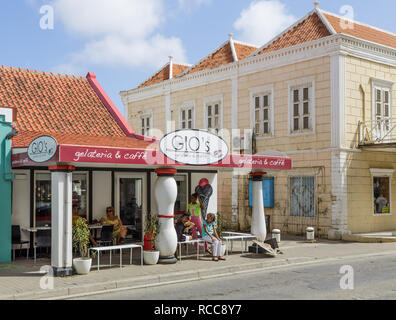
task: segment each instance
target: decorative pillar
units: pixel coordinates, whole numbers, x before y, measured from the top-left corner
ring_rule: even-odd
[[[251,234],[257,236],[258,240],[264,242],[266,239],[267,234],[264,209],[263,192],[262,186],[263,176],[267,173],[260,172],[250,173],[253,186],[252,213],[251,230]]]
[[[72,268],[72,172],[75,168],[72,166],[67,166],[57,165],[48,169],[51,171],[51,212],[52,220],[51,224],[52,228],[51,241],[51,265],[55,276],[71,276],[73,271]]]
[[[170,264],[176,263],[177,261],[175,254],[177,247],[177,235],[174,226],[174,207],[177,196],[177,185],[174,176],[178,171],[175,169],[159,169],[155,171],[158,176],[154,188],[154,196],[157,203],[159,223],[159,230],[155,240],[156,249],[160,252],[160,256],[159,263]]]

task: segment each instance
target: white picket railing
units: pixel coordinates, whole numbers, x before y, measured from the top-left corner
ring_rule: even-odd
[[[396,143],[396,118],[382,118],[380,119],[363,122],[359,122],[359,145],[368,145],[387,144]]]

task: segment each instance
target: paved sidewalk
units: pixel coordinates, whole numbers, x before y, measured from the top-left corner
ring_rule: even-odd
[[[259,255],[247,253],[241,255],[239,242],[234,242],[234,252],[228,256],[227,261],[212,262],[210,256],[202,256],[198,262],[192,248],[190,248],[190,257],[183,257],[182,262],[171,265],[140,266],[140,255],[135,251],[133,265],[129,265],[129,255],[125,253],[122,270],[114,263],[118,263],[117,255],[113,257],[113,267],[102,266],[102,260],[105,265],[107,260],[101,258],[101,268],[98,272],[95,267],[96,258],[93,262],[92,271],[87,275],[54,279],[54,290],[44,290],[40,288],[40,281],[44,275],[40,271],[40,267],[49,264],[49,260],[39,259],[35,266],[32,260],[28,261],[22,257],[17,259],[16,263],[10,264],[0,264],[0,299],[52,299],[96,292],[148,286],[155,286],[178,282],[198,280],[218,276],[230,275],[240,272],[247,272],[259,269],[271,268],[306,263],[324,262],[330,259],[340,259],[351,256],[389,254],[396,254],[396,243],[356,243],[320,240],[316,243],[308,243],[301,239],[282,240],[281,247],[283,254],[274,258],[264,255]]]

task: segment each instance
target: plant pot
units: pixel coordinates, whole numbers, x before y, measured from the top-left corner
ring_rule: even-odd
[[[77,273],[78,274],[83,275],[88,274],[91,268],[92,263],[92,259],[90,258],[76,258],[74,259],[73,260],[73,266]]]
[[[154,249],[154,236],[150,235],[145,235],[144,238],[144,250],[147,251],[152,251],[150,250]]]
[[[143,254],[143,259],[145,264],[148,265],[154,265],[158,263],[159,257],[160,252],[158,251],[144,251]]]
[[[225,244],[223,244],[221,245],[222,249],[221,247],[221,252],[222,256],[225,256],[227,245]]]

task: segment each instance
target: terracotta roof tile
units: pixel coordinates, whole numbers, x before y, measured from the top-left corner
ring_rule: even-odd
[[[127,136],[90,84],[87,78],[71,76],[0,66],[0,106],[16,108],[17,112],[16,128],[19,133],[13,140],[13,147],[26,147],[37,136],[47,134],[59,139],[57,143],[92,144],[115,146],[131,145],[148,146],[149,142]]]
[[[25,148],[29,146],[30,142],[39,136],[47,134],[53,136],[57,140],[58,144],[89,146],[117,147],[120,148],[141,148],[143,149],[150,145],[150,149],[157,149],[157,144],[153,144],[149,142],[125,136],[100,136],[84,135],[61,133],[47,132],[39,131],[41,132],[23,131],[13,138],[13,147]]]
[[[88,82],[87,78],[69,76],[5,67],[0,67],[0,105],[14,107],[20,115],[17,120],[17,125],[21,131],[39,131],[43,130],[48,132],[78,134],[123,136],[125,135],[118,124],[105,107]]]
[[[342,22],[341,18],[332,15],[328,13],[322,13],[328,21],[330,23],[337,33],[341,33],[353,36],[362,39],[380,44],[394,48],[396,48],[396,35],[379,30],[378,29],[355,22],[354,23],[353,29],[342,28]]]
[[[257,53],[257,54],[261,54],[270,52],[278,50],[314,40],[324,37],[332,35],[315,11],[314,13],[300,23],[296,26],[282,35],[274,41]]]
[[[162,82],[169,79],[170,68],[168,63],[167,65],[146,81],[140,85],[139,85],[138,89],[139,88],[143,87]],[[173,77],[177,77],[191,66],[173,63]]]
[[[236,42],[235,40],[234,43],[235,50],[237,54],[238,60],[242,60],[246,58],[258,49],[257,47],[252,46]]]
[[[223,65],[234,62],[233,54],[232,53],[231,46],[229,42],[226,43],[226,44],[222,46],[214,52],[187,71],[186,74],[190,74],[196,72],[208,69],[212,69],[220,66]]]

